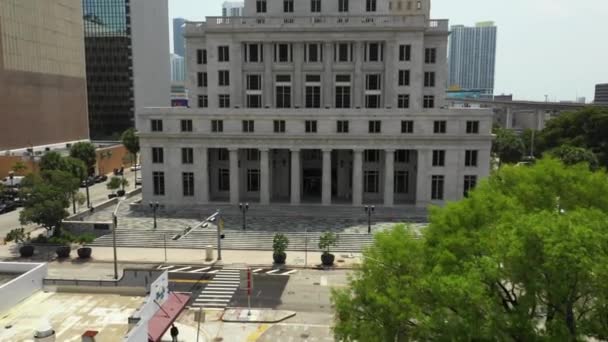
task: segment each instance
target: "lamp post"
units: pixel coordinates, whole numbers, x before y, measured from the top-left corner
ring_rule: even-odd
[[[157,211],[160,205],[158,202],[150,202],[149,205],[153,212],[154,224],[154,229],[158,228],[157,227]]]
[[[116,236],[116,232],[118,225],[118,215],[117,217],[119,207],[123,200],[119,200],[113,213],[112,214],[113,220],[113,224],[114,226],[112,230],[113,241],[113,245],[114,267],[114,279],[118,279],[117,255]]]
[[[243,230],[246,230],[246,212],[247,212],[249,208],[249,204],[247,203],[239,203],[239,208],[242,213],[243,217],[242,215],[243,223],[242,221],[243,226]]]
[[[372,214],[375,210],[375,206],[371,205],[372,206],[367,206],[366,204],[365,209],[366,214],[367,212],[368,224],[368,234],[371,234],[371,216]]]
[[[11,184],[11,188],[14,188],[14,173],[15,172],[11,171],[9,172],[9,176]]]

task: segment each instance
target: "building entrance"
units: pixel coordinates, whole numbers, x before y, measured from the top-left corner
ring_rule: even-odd
[[[322,191],[322,170],[318,169],[303,169],[303,197],[308,199],[313,198],[321,197]]]

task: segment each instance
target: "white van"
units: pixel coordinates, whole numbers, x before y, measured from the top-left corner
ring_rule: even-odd
[[[8,176],[4,178],[3,177],[2,182],[3,184],[8,187],[13,186],[20,186],[20,185],[22,181],[25,177],[23,176],[14,176],[12,180]]]

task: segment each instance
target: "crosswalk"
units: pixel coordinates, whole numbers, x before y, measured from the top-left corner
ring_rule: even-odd
[[[240,284],[240,269],[227,268],[215,271],[215,275],[212,279],[194,301],[191,306],[196,308],[201,307],[208,309],[223,309],[227,307],[238,288]]]
[[[203,267],[199,266],[177,265],[162,264],[157,266],[157,270],[165,270],[171,273],[202,274],[215,275],[219,273],[223,268],[216,266],[209,266]],[[269,268],[252,268],[252,273],[258,275],[286,276],[291,275],[297,272],[297,269],[283,268],[277,269]]]

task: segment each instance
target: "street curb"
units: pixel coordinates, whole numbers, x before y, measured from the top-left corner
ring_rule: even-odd
[[[267,323],[271,324],[274,323],[278,323],[295,316],[296,312],[292,311],[265,309],[256,308],[251,310],[263,311],[284,312],[285,314],[279,318],[271,320],[265,320],[261,319],[257,320],[253,320],[231,319],[226,319],[225,316],[227,311],[232,310],[247,310],[247,308],[226,308],[223,313],[221,317],[221,321],[231,323]]]

